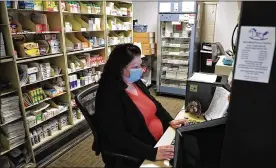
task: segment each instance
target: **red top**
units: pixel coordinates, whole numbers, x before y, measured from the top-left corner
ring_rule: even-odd
[[[126,91],[129,96],[135,104],[142,114],[145,120],[147,126],[151,134],[152,134],[156,141],[158,141],[161,137],[163,133],[163,127],[161,122],[159,118],[155,115],[157,110],[156,107],[156,106],[152,100],[142,92],[139,88],[135,86],[136,89],[138,94],[136,95],[133,94],[127,91]]]

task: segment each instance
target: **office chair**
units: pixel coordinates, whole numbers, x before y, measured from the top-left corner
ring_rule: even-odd
[[[136,163],[140,163],[142,161],[138,159],[127,155],[116,153],[108,151],[102,151],[100,147],[98,134],[95,125],[93,124],[95,120],[94,113],[95,115],[95,105],[96,91],[98,87],[98,83],[97,85],[92,86],[82,91],[75,96],[75,99],[76,103],[83,114],[92,131],[92,133],[94,136],[94,142],[92,148],[93,151],[95,151],[97,157],[100,153],[103,155],[109,156],[110,157],[114,157],[120,159],[125,159],[129,161],[132,161]]]

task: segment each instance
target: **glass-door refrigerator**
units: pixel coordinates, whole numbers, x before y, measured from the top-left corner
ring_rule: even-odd
[[[200,35],[200,29],[198,13],[200,5],[195,2],[159,2],[158,29],[158,34],[157,32],[158,39],[157,62],[157,93],[172,94],[172,95],[185,96],[186,92],[186,82],[187,80],[197,68],[197,53],[199,45]]]

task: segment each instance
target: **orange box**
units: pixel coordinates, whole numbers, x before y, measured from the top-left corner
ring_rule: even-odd
[[[143,45],[142,43],[142,49],[148,49],[146,50],[153,49],[155,48],[155,43],[150,43],[152,44],[148,43],[144,43]]]
[[[136,37],[139,38],[154,38],[155,36],[155,32],[134,32],[133,34],[135,39]]]
[[[149,50],[144,50],[143,48],[142,53],[144,55],[152,55],[152,50],[151,49]]]
[[[155,38],[154,37],[152,38],[138,38],[134,37],[134,42],[139,42],[143,44],[146,43],[155,43]]]

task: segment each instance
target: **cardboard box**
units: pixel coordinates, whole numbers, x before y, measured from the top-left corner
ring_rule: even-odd
[[[142,44],[147,43],[155,43],[155,38],[138,38],[134,37],[134,42],[141,42]]]
[[[152,50],[151,49],[149,50],[144,50],[143,48],[142,55],[152,55]]]
[[[155,32],[134,32],[133,35],[134,33],[134,38],[137,38],[135,37],[140,38],[154,38],[155,36]]]
[[[142,48],[143,50],[146,49],[144,50],[154,49],[155,47],[155,43],[145,43],[143,45],[142,43]]]

